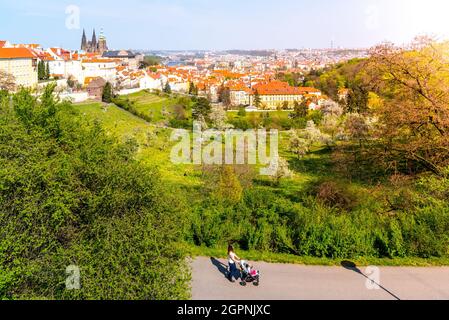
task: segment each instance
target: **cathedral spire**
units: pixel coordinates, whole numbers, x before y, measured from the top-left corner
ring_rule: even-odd
[[[83,29],[83,33],[81,43],[81,50],[85,51],[87,47],[87,39],[85,31],[85,29]]]
[[[95,48],[97,47],[97,42],[95,29],[93,30],[92,43],[92,47]]]

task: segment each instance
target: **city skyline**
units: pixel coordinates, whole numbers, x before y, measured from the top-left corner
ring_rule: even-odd
[[[246,1],[242,3],[233,0],[222,3],[217,1],[195,0],[180,1],[140,0],[128,0],[127,8],[101,0],[93,3],[83,0],[68,3],[52,0],[43,0],[38,3],[27,0],[14,3],[0,3],[0,39],[20,43],[30,43],[38,40],[42,46],[58,46],[73,49],[79,49],[79,40],[84,28],[89,35],[95,27],[98,33],[102,27],[111,47],[117,49],[123,48],[155,50],[204,50],[318,48],[340,47],[351,48],[367,48],[384,41],[399,43],[405,43],[422,34],[433,35],[440,39],[446,39],[449,34],[449,23],[443,17],[449,5],[443,0],[429,0],[425,6],[417,0],[372,1],[364,0],[321,0],[313,2],[287,0],[273,1]],[[74,20],[76,24],[68,25],[73,14],[77,15],[77,9],[80,15]]]

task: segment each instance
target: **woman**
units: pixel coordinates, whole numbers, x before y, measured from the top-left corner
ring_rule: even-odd
[[[241,261],[241,260],[236,254],[234,249],[232,245],[228,245],[229,272],[228,277],[229,281],[234,282],[235,282],[234,277],[234,275],[236,280],[240,279],[240,274],[237,268],[237,263]]]

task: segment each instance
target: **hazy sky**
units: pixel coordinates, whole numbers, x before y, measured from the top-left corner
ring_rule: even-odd
[[[318,47],[329,47],[332,40],[336,46],[353,47],[367,47],[386,40],[398,43],[408,42],[417,34],[432,34],[440,38],[449,38],[449,1],[445,0],[243,0],[75,0],[69,1],[53,0],[0,0],[0,40],[8,40],[14,43],[39,43],[45,46],[62,46],[78,50],[83,27],[90,38],[94,26],[98,31],[103,26],[110,48],[159,49],[255,49]],[[78,25],[77,7],[80,13]]]

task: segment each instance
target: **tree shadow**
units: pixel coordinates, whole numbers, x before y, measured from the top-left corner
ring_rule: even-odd
[[[228,267],[215,258],[211,257],[211,262],[218,270],[222,275],[227,278],[228,276]]]
[[[370,278],[361,271],[354,262],[348,261],[342,261],[341,264],[341,266],[347,270],[349,270],[357,273],[361,275],[372,282],[374,284],[375,284],[384,291],[390,295],[397,300],[401,300],[400,298],[384,287],[379,283],[377,283]]]

